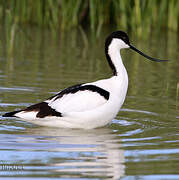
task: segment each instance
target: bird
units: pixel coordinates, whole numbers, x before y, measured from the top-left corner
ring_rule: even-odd
[[[121,57],[120,50],[128,48],[133,50],[148,59],[152,61],[160,62],[169,60],[163,60],[151,57],[145,54],[136,48],[130,43],[128,35],[123,31],[118,30],[118,31],[113,32],[106,38],[105,43],[105,55],[113,74],[112,77],[87,83],[74,85],[63,90],[59,92],[55,95],[39,103],[30,106],[20,110],[5,113],[2,117],[13,117],[20,118],[25,121],[30,122],[42,126],[56,127],[63,128],[73,128],[90,129],[102,127],[108,124],[115,118],[124,102],[126,95],[128,87],[128,75],[126,69],[124,65]]]

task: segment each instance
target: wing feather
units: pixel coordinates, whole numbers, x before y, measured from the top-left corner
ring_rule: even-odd
[[[48,99],[48,104],[50,107],[58,112],[63,113],[61,114],[68,112],[80,112],[85,111],[96,108],[106,103],[109,98],[109,92],[97,86],[93,85],[78,85],[76,86],[70,87],[70,89],[66,89],[63,91],[62,91],[55,96],[49,100]]]

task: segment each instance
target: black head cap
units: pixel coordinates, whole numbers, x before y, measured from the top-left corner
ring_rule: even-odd
[[[129,45],[129,43],[130,45],[128,36],[125,32],[121,31],[116,31],[112,33],[106,38],[106,41],[105,46],[108,47],[112,40],[113,39],[115,38],[123,40],[125,43]]]

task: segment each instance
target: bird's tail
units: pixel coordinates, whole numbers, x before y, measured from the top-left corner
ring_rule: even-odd
[[[2,115],[2,117],[16,117],[16,115],[14,115],[22,110],[16,110],[18,111],[9,112]]]

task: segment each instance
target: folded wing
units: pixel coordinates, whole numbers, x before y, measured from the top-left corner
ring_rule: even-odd
[[[89,85],[78,85],[70,87],[62,91],[43,102],[36,104],[35,104],[24,109],[7,113],[2,116],[7,117],[18,117],[26,119],[44,118],[47,117],[63,117],[63,113],[76,112],[82,112],[96,108],[102,105],[108,101],[109,97],[109,92],[97,86],[87,84]]]
[[[102,105],[108,101],[109,97],[109,92],[97,86],[87,84],[89,85],[79,85],[73,86],[62,91],[55,96],[54,96],[46,101],[51,108],[58,112],[62,113],[62,117],[63,115],[63,113],[70,112],[81,112],[93,109],[98,107]]]

